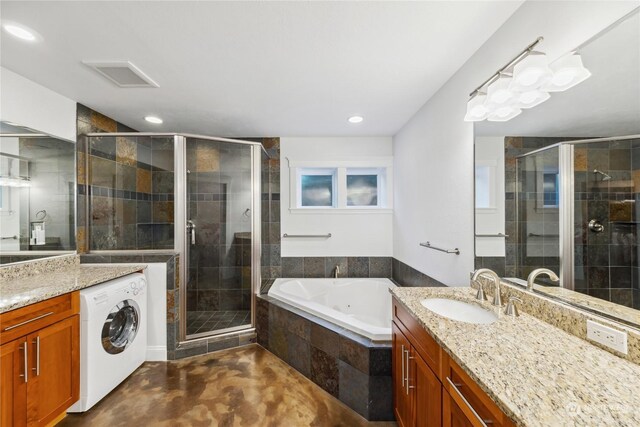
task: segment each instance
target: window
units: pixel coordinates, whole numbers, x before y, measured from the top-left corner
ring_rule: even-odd
[[[298,198],[300,207],[333,207],[335,204],[335,169],[314,169],[308,168],[299,170],[299,196]]]
[[[362,160],[327,162],[316,162],[308,161],[290,164],[290,209],[297,210],[301,213],[311,213],[315,209],[321,209],[344,213],[348,211],[355,213],[364,210],[381,212],[390,212],[392,202],[391,159],[384,158],[375,162]]]
[[[351,168],[346,170],[346,206],[363,207],[376,207],[384,205],[384,200],[382,200],[385,174],[385,168]]]
[[[559,207],[559,174],[554,172],[550,173],[545,172],[543,175],[543,207],[548,208],[548,207],[555,208]]]
[[[496,164],[494,162],[476,161],[475,172],[475,208],[481,210],[491,210],[496,209],[497,198],[496,196],[499,192],[497,178]]]

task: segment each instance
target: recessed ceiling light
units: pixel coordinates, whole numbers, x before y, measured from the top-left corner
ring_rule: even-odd
[[[41,38],[38,33],[20,24],[15,23],[11,22],[7,22],[2,24],[5,31],[11,35],[22,40],[32,42],[37,41]]]
[[[162,124],[163,122],[164,121],[160,118],[155,116],[147,116],[143,118],[148,122],[155,124]]]
[[[351,123],[355,124],[360,123],[363,121],[363,117],[361,116],[353,116],[348,119],[348,121]]]

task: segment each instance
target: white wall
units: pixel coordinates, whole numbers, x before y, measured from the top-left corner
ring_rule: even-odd
[[[469,93],[478,85],[540,35],[546,38],[539,48],[552,60],[583,43],[638,6],[638,2],[591,1],[537,2],[528,1],[524,3],[512,16],[414,116],[394,137],[395,202],[394,217],[394,257],[448,285],[462,286],[468,285],[469,273],[474,268],[473,137],[473,125],[463,121]],[[418,247],[420,241],[430,240],[433,244],[449,248],[458,247],[461,253],[458,257]]]
[[[289,161],[293,163],[310,161],[319,162],[376,160],[389,161],[392,155],[392,141],[390,137],[348,137],[304,138],[284,137],[280,139],[281,147],[281,232],[291,234],[322,234],[331,233],[332,237],[328,239],[282,239],[281,253],[283,257],[318,256],[392,256],[392,210],[374,211],[364,213],[340,211],[316,213],[303,212],[299,210],[290,210],[290,192]]]
[[[147,348],[146,361],[163,361],[167,360],[167,328],[166,305],[167,301],[166,280],[166,263],[149,263],[145,271],[148,287],[147,299],[148,309]]]
[[[19,75],[5,68],[0,67],[0,120],[12,122],[22,126],[28,127],[47,134],[71,141],[76,141],[76,102]]]
[[[505,152],[504,136],[500,137],[475,137],[475,159],[476,165],[488,166],[491,170],[493,180],[491,184],[492,199],[490,208],[475,209],[475,229],[477,234],[484,234],[491,235],[505,232],[505,166],[504,162]],[[475,237],[475,244],[476,256],[482,256],[501,257],[505,256],[505,238],[499,237]]]

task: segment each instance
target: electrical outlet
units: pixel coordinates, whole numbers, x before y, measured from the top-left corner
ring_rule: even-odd
[[[627,354],[627,333],[601,324],[587,319],[587,338],[610,348],[624,354]]]

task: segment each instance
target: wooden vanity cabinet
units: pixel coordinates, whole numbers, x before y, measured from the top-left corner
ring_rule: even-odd
[[[0,315],[0,426],[44,426],[49,425],[63,417],[69,407],[79,399],[79,294],[74,292],[4,313]]]
[[[479,427],[488,426],[510,427],[514,425],[511,421],[467,374],[459,367],[426,331],[394,298],[393,303],[392,342],[394,411],[399,427]]]

